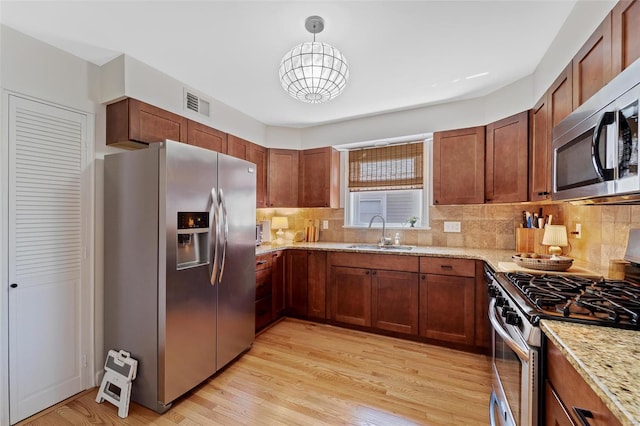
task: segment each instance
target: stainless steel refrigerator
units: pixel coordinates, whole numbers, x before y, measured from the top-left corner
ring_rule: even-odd
[[[251,346],[254,340],[256,175],[253,163],[178,142],[166,141],[141,149],[104,156],[104,349],[127,350],[138,362],[138,371],[132,387],[131,400],[158,412],[165,412],[173,401],[215,373]]]

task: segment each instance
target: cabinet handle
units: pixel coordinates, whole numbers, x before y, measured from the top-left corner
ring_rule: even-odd
[[[257,265],[262,265],[267,263],[267,261],[265,260],[261,260],[257,262]]]
[[[578,417],[582,426],[590,426],[590,424],[587,419],[588,418],[594,419],[593,413],[589,410],[573,406],[572,408]]]
[[[421,274],[421,279],[424,280],[426,280],[426,276],[424,273],[422,276]]]
[[[538,192],[537,195],[540,196],[544,196],[549,195],[549,192],[545,191],[541,192]]]
[[[451,270],[454,268],[450,265],[440,265],[441,269],[450,270]]]
[[[374,271],[376,270],[372,271],[372,275],[376,275],[376,271]]]
[[[434,204],[438,204],[438,200],[434,200]]]
[[[365,275],[369,275],[370,273],[371,272],[367,270],[366,272],[365,270]]]

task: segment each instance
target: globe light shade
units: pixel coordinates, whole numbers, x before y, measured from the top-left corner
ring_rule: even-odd
[[[292,48],[282,59],[279,70],[279,74],[282,86],[292,97],[308,103],[320,103],[328,101],[340,95],[344,89],[349,79],[349,69],[346,59],[338,49],[328,44],[314,41],[300,44]]]

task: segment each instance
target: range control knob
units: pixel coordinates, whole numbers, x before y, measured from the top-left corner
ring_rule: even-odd
[[[514,310],[506,305],[509,303],[505,302],[505,306],[503,306],[501,313],[502,316],[506,318],[507,314],[513,311]]]
[[[521,324],[521,319],[516,312],[512,310],[512,311],[507,312],[506,317],[505,315],[505,320],[507,324],[518,326]]]
[[[496,296],[496,305],[500,307],[504,305],[506,301],[506,299],[502,296]]]
[[[488,293],[491,298],[496,297],[499,293],[498,289],[494,285],[490,285],[488,288]]]

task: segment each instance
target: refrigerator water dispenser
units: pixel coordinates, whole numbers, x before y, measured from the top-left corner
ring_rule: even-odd
[[[180,270],[208,264],[209,262],[209,212],[178,212],[177,247],[177,262],[176,269]]]

